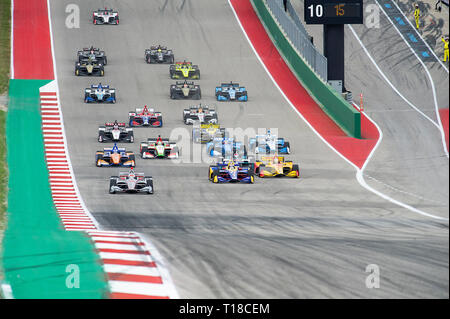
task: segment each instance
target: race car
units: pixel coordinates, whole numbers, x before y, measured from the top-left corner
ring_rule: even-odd
[[[96,60],[88,59],[87,60],[83,60],[80,62],[76,62],[75,65],[75,75],[78,76],[86,75],[87,76],[104,76],[104,66]]]
[[[299,178],[299,166],[291,161],[285,161],[285,158],[282,156],[263,156],[255,162],[255,172],[258,176],[262,178],[267,177],[286,177]]]
[[[111,166],[115,166],[134,167],[135,165],[135,155],[132,151],[127,152],[125,148],[119,148],[116,143],[112,148],[106,148],[102,151],[97,151],[96,154],[95,159],[97,167]]]
[[[146,49],[145,52],[145,58],[146,62],[150,64],[153,63],[168,63],[173,64],[174,62],[174,56],[173,51],[164,46],[158,45],[154,45],[156,46],[151,46],[150,49]]]
[[[109,85],[103,85],[100,83],[97,85],[91,85],[91,87],[85,89],[85,97],[84,99],[85,103],[116,103],[116,91],[114,88],[110,88]]]
[[[104,51],[100,50],[99,48],[95,48],[92,46],[89,48],[84,48],[77,53],[78,57],[78,62],[82,63],[81,62],[86,60],[89,59],[98,61],[98,63],[103,65],[107,65],[107,56],[106,56]]]
[[[118,176],[110,176],[109,194],[122,193],[139,193],[154,194],[153,180],[152,176],[147,176],[143,173],[135,173],[133,169],[128,172],[120,172]]]
[[[235,83],[232,82],[228,83],[222,83],[221,86],[216,87],[215,92],[216,97],[217,101],[241,101],[245,102],[248,101],[248,96],[246,88],[244,87],[239,86],[239,83]]]
[[[189,82],[185,80],[184,82],[180,81],[178,81],[170,86],[170,98],[173,99],[194,99],[198,100],[201,99],[201,90],[199,85],[194,84],[194,82]]]
[[[93,24],[97,25],[102,24],[107,24],[118,25],[119,23],[119,16],[118,11],[114,11],[113,9],[109,9],[105,8],[106,9],[97,9],[99,10],[93,12]]]
[[[254,183],[254,174],[252,168],[248,166],[245,166],[238,162],[225,160],[209,167],[209,180],[215,183]]]
[[[163,126],[162,113],[160,112],[155,112],[154,109],[148,109],[146,104],[143,109],[139,108],[136,108],[135,111],[129,111],[129,126],[131,127],[142,126],[161,127]]]
[[[134,142],[134,133],[132,128],[126,127],[126,123],[118,123],[117,120],[112,123],[111,122],[107,123],[103,126],[99,126],[98,133],[98,141],[102,143],[103,142],[111,141],[118,142],[122,141],[132,143]]]
[[[290,154],[290,143],[283,138],[277,138],[277,136],[271,134],[270,130],[268,130],[266,135],[258,135],[254,138],[249,138],[249,147],[250,151],[256,154],[272,154],[276,153],[283,154]]]
[[[196,143],[205,143],[209,142],[215,138],[219,138],[222,139],[226,137],[227,137],[226,129],[224,128],[220,128],[220,125],[216,124],[201,124],[199,128],[194,127],[192,132],[193,140]]]
[[[175,142],[170,142],[168,138],[161,138],[159,135],[158,138],[150,138],[145,142],[140,143],[140,153],[142,158],[147,159],[175,159],[179,157],[179,151],[178,147]]]
[[[205,123],[212,124],[216,124],[218,121],[218,117],[215,109],[210,109],[209,106],[202,106],[201,104],[197,106],[193,106],[188,109],[184,109],[183,114],[183,120],[186,125],[193,124],[198,122],[202,124]]]
[[[238,156],[241,158],[247,158],[247,150],[244,144],[240,142],[236,142],[233,138],[226,137],[222,138],[223,137],[216,137],[211,141],[206,144],[207,154],[212,157],[216,157],[231,158],[234,156]]]
[[[169,69],[170,77],[173,79],[200,79],[200,71],[198,65],[193,65],[192,62],[188,62],[184,61],[185,62],[177,62],[174,64],[170,65]]]

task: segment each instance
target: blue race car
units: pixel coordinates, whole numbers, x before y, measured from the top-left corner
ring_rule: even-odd
[[[209,167],[209,180],[215,183],[254,183],[254,169],[250,166],[245,165],[239,162],[236,162],[232,160],[225,160]]]
[[[103,85],[100,83],[97,85],[91,85],[91,87],[85,89],[85,97],[84,99],[85,103],[116,103],[116,90],[112,88],[109,87],[109,85]]]
[[[218,101],[240,101],[244,102],[248,101],[248,96],[247,91],[245,87],[241,87],[240,88],[239,83],[234,83],[232,82],[228,83],[222,83],[221,86],[215,88],[215,93],[217,100]]]
[[[250,151],[256,154],[276,154],[274,153],[283,154],[290,154],[290,143],[283,138],[277,138],[277,136],[271,134],[269,129],[266,135],[258,135],[254,138],[249,138],[249,147]]]
[[[206,144],[206,149],[209,156],[213,157],[217,157],[230,158],[238,156],[241,158],[245,158],[247,155],[247,151],[245,145],[240,142],[235,142],[233,138],[216,137],[211,141]]]

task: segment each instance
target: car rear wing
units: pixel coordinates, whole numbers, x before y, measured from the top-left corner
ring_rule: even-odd
[[[126,125],[126,123],[120,123],[109,122],[105,123],[106,128],[107,127],[110,127],[116,125],[118,125],[120,127],[125,127]]]
[[[218,124],[202,124],[201,123],[200,128],[204,129],[213,128],[220,129],[220,125]]]
[[[194,82],[192,81],[176,81],[176,85],[179,85],[180,86],[184,84],[190,85],[194,85]]]
[[[229,82],[231,83],[221,83],[221,86],[226,86],[239,87],[239,83]]]
[[[265,162],[273,162],[274,156],[261,156],[260,161]],[[284,162],[285,158],[284,156],[276,156],[276,157],[278,160],[278,162]]]

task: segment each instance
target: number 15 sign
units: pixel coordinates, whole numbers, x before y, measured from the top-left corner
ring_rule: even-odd
[[[363,0],[304,0],[304,12],[306,24],[363,24]]]

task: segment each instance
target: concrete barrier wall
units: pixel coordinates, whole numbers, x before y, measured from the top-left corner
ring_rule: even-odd
[[[345,100],[341,95],[336,92],[327,84],[320,79],[314,72],[303,60],[292,46],[288,40],[263,0],[252,0],[253,7],[264,25],[270,37],[293,72],[305,88],[315,100],[318,104],[350,137],[361,138],[361,114]]]

